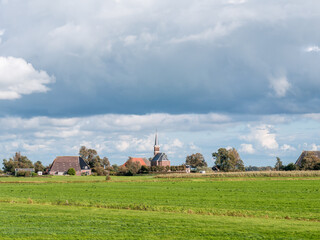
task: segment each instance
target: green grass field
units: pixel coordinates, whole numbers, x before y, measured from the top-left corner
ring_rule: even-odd
[[[320,177],[252,177],[248,178],[236,177],[225,177],[217,178],[198,176],[194,178],[160,178],[156,176],[112,177],[111,181],[105,181],[103,177],[63,177],[41,178],[0,178],[0,239],[183,239],[319,239],[320,233]]]

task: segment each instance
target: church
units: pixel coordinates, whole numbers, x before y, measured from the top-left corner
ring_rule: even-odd
[[[170,168],[170,161],[165,153],[161,153],[160,151],[160,147],[158,141],[158,134],[156,133],[155,137],[154,152],[154,156],[151,161],[151,167],[154,166],[165,166],[163,167],[169,166]]]

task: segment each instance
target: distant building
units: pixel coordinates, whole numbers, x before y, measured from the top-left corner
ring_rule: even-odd
[[[32,173],[36,171],[35,170],[34,168],[15,168],[15,176],[17,176],[18,172],[28,172]]]
[[[314,155],[318,158],[320,158],[320,151],[303,151],[297,160],[295,164],[296,165],[300,167],[301,167],[302,159],[309,153],[313,154]]]
[[[66,175],[68,170],[71,168],[74,168],[76,172],[76,175],[91,175],[91,170],[89,166],[87,164],[81,157],[77,156],[59,156],[54,160],[50,169],[49,172],[50,175]]]
[[[134,158],[130,157],[127,162],[123,164],[123,166],[127,166],[126,165],[130,159],[131,160],[133,161],[131,162],[140,163],[141,166],[150,166],[150,161],[144,158]]]
[[[158,141],[158,135],[156,132],[155,139],[154,152],[154,156],[151,161],[151,166],[162,166],[167,167],[165,166],[170,166],[170,161],[165,153],[161,153],[160,151],[160,147]]]

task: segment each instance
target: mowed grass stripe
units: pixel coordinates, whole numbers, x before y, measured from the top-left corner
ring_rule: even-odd
[[[320,234],[319,223],[311,222],[303,222],[294,220],[262,219],[241,218],[214,216],[194,215],[171,213],[165,213],[138,211],[102,209],[70,206],[61,206],[18,204],[0,203],[0,239],[317,239]]]
[[[127,181],[122,177],[122,182],[97,182],[71,183],[21,184],[0,184],[0,201],[11,202],[28,202],[31,198],[32,203],[46,203],[55,205],[68,203],[70,205],[90,206],[119,209],[131,209],[151,211],[204,214],[235,216],[292,219],[320,221],[320,180],[285,180],[271,181],[267,180],[249,181],[213,181],[209,179],[201,179],[201,181],[163,181],[143,182],[143,177],[139,177],[139,181]]]

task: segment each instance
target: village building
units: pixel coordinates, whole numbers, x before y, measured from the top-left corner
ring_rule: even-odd
[[[76,172],[76,175],[80,176],[81,175],[91,175],[91,170],[87,163],[80,157],[78,156],[58,156],[53,162],[49,172],[50,175],[66,175],[68,170],[71,168],[74,168]]]
[[[35,172],[35,169],[33,168],[15,168],[15,176],[17,176],[19,172],[30,172],[31,174]]]
[[[305,156],[309,153],[313,154],[315,156],[320,159],[320,151],[303,151],[297,160],[295,164],[296,165],[300,167],[301,167],[302,161]]]
[[[123,166],[127,166],[126,165],[130,160],[134,163],[140,163],[141,166],[150,166],[150,161],[144,158],[137,158],[129,157],[129,158],[126,163],[123,164]]]
[[[170,160],[168,159],[166,154],[160,152],[160,147],[158,141],[158,134],[156,133],[155,137],[154,152],[154,156],[151,161],[151,166],[162,166],[167,167],[165,166],[170,166]]]

